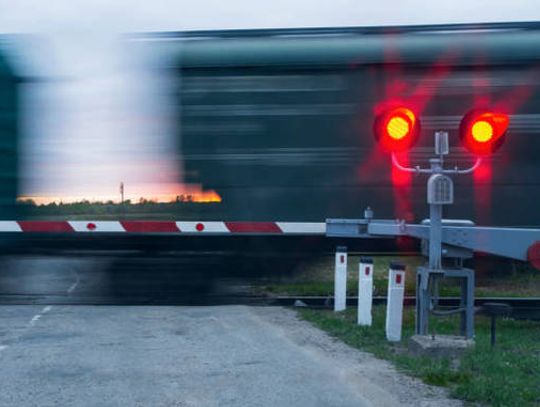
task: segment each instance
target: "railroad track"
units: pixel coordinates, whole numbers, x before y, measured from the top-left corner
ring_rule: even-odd
[[[230,294],[194,293],[190,296],[174,295],[153,296],[149,295],[98,296],[90,295],[80,295],[76,296],[64,295],[0,294],[0,305],[29,304],[62,305],[194,305],[220,305],[235,304],[269,306],[294,306],[296,301],[300,301],[308,307],[317,308],[333,308],[333,296],[297,296],[291,295],[281,296],[254,295],[244,292],[235,292]],[[482,313],[482,305],[486,303],[502,303],[511,306],[510,318],[523,319],[540,320],[540,297],[479,297],[474,300],[477,312]],[[439,300],[440,307],[454,308],[459,305],[459,297],[444,297]],[[373,297],[373,304],[386,304],[386,297],[382,296]],[[404,300],[405,305],[414,306],[416,298],[412,296],[407,296]],[[347,305],[351,307],[356,306],[358,297],[347,297]]]
[[[478,297],[474,299],[477,312],[482,313],[483,311],[482,306],[486,303],[501,303],[509,305],[511,308],[510,317],[516,319],[525,319],[540,320],[540,297]],[[266,298],[270,305],[278,305],[287,306],[294,305],[295,301],[302,301],[306,306],[320,308],[331,307],[333,303],[333,298],[326,296],[278,296],[271,298]],[[443,297],[439,299],[439,305],[442,307],[454,308],[458,306],[460,301],[459,297]],[[410,306],[415,305],[416,299],[413,295],[404,297],[404,304]],[[386,304],[386,297],[382,296],[377,296],[373,298],[373,304]],[[347,297],[347,306],[355,306],[357,303],[357,297]]]

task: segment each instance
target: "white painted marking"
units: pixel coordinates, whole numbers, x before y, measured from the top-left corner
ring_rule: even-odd
[[[125,232],[125,230],[119,221],[69,221],[69,223],[73,229],[77,232],[95,232]],[[88,228],[89,223],[96,227],[94,229]]]
[[[0,345],[0,352],[6,349],[7,349],[8,346],[6,345]]]
[[[31,320],[29,324],[32,326],[41,318],[41,314],[38,314],[34,316]]]
[[[75,290],[78,285],[80,280],[79,279],[77,276],[77,281],[76,281],[68,288],[67,293],[70,294]]]
[[[44,307],[42,311],[42,313],[46,313],[50,311],[53,308],[51,307],[53,306],[49,305],[45,307]]]
[[[195,233],[199,234],[206,233],[230,233],[224,222],[218,222],[212,221],[214,222],[176,222],[177,227],[179,228],[182,233]],[[201,231],[197,231],[196,226],[201,223],[205,228]]]
[[[18,223],[15,221],[0,221],[0,232],[22,232],[22,230]]]
[[[284,234],[326,234],[326,224],[321,222],[276,222],[278,226]]]

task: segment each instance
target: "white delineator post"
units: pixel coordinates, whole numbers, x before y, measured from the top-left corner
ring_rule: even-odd
[[[347,274],[347,248],[341,246],[336,248],[335,267],[334,292],[334,311],[342,311],[346,309],[346,296]]]
[[[405,277],[405,266],[401,264],[391,263],[389,271],[388,289],[387,298],[386,329],[386,336],[388,341],[400,341],[401,339],[402,321]]]
[[[371,326],[372,324],[372,307],[373,285],[373,260],[370,258],[366,258],[362,257],[360,261],[359,266],[358,293],[358,325]]]

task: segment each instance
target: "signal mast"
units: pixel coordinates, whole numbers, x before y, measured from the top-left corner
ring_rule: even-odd
[[[470,168],[444,168],[444,157],[449,154],[448,132],[438,131],[434,133],[435,157],[429,160],[430,168],[406,167],[400,163],[396,153],[406,151],[414,146],[420,136],[420,121],[410,107],[401,105],[389,108],[377,115],[373,127],[375,138],[382,149],[391,154],[392,165],[401,171],[429,175],[427,183],[427,202],[430,208],[430,218],[419,224],[407,224],[403,221],[375,220],[371,209],[366,210],[364,219],[326,219],[327,237],[372,238],[387,236],[408,236],[421,239],[423,253],[427,258],[426,264],[417,269],[416,286],[416,334],[428,335],[428,314],[443,315],[458,312],[461,316],[461,334],[467,338],[474,338],[474,271],[463,267],[463,260],[472,258],[474,250],[520,260],[528,260],[537,267],[540,248],[540,229],[528,229],[477,227],[471,220],[446,220],[442,218],[442,205],[451,205],[454,200],[454,186],[450,175],[462,175],[474,172],[481,164],[482,158],[497,151],[504,142],[509,123],[508,115],[487,110],[471,110],[461,120],[459,137],[463,146],[477,158]],[[460,306],[454,310],[442,311],[437,308],[439,299],[438,289],[441,278],[456,278],[461,280]]]

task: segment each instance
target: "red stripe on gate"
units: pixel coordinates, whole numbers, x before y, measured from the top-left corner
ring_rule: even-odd
[[[226,227],[233,233],[283,233],[277,224],[273,222],[225,222]]]
[[[178,232],[181,230],[177,227],[176,222],[168,221],[120,221],[126,232],[144,233],[149,232]]]
[[[23,232],[74,232],[74,230],[68,222],[64,221],[18,221],[18,223],[21,228]]]

